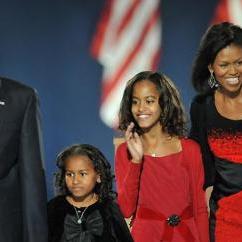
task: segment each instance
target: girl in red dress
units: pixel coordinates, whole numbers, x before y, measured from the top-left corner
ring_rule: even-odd
[[[156,242],[160,241],[191,242],[208,242],[208,218],[204,192],[202,188],[204,180],[200,149],[197,143],[184,137],[185,129],[185,121],[183,108],[176,88],[169,78],[157,72],[146,71],[136,74],[127,84],[123,96],[120,109],[120,121],[119,128],[125,132],[125,142],[117,148],[115,159],[115,167],[119,205],[124,216],[133,218],[131,231],[135,242]]]

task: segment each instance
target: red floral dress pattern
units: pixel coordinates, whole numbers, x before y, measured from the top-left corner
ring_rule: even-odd
[[[215,232],[216,242],[241,242],[242,240],[242,192],[240,192],[233,195],[226,197],[223,198],[218,201],[218,207],[219,207],[216,212],[216,227]],[[231,238],[231,234],[233,235]]]
[[[215,156],[237,163],[241,163],[242,165],[242,132],[238,132],[236,133],[227,131],[227,132],[217,129],[213,129],[210,133],[208,137],[208,142],[211,150],[214,154]]]

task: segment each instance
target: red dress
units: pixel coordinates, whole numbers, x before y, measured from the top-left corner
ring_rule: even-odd
[[[135,242],[154,242],[163,241],[186,242],[208,242],[208,220],[207,211],[205,203],[205,195],[202,189],[203,181],[203,170],[199,146],[193,141],[189,139],[181,139],[182,151],[177,153],[162,157],[153,157],[145,154],[143,164],[135,164],[130,161],[126,143],[121,144],[117,150],[115,158],[115,170],[117,182],[118,202],[125,217],[129,217],[135,214],[131,232]],[[168,218],[172,219],[172,215],[178,215],[178,220],[181,219],[177,226],[170,226],[166,220]]]
[[[218,111],[215,104],[214,93],[209,93],[204,95],[199,95],[195,97],[192,103],[190,112],[191,116],[191,126],[190,137],[200,143],[201,147],[205,172],[205,182],[204,187],[214,186],[210,199],[210,242],[242,242],[242,155],[242,120],[231,120],[221,115]]]

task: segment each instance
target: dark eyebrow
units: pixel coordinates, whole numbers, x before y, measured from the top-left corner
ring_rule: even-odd
[[[77,171],[78,172],[88,171],[90,169],[82,169],[80,170]],[[65,171],[67,172],[71,172],[74,173],[75,171],[66,169]]]
[[[222,60],[219,62],[227,64],[228,62],[229,64],[229,62],[225,60]],[[242,60],[242,56],[240,57],[233,62],[236,62]]]
[[[234,61],[236,62],[242,60],[242,56],[240,57],[239,58]]]
[[[151,95],[147,96],[144,97],[146,98],[152,98],[156,99],[158,97]],[[138,97],[132,96],[133,99],[140,99]]]
[[[151,98],[149,97],[156,99],[158,97],[151,95],[144,97],[147,98]]]

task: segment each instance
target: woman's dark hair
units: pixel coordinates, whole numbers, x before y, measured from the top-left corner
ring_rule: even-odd
[[[87,144],[75,144],[63,150],[57,157],[56,163],[59,170],[55,175],[55,185],[57,194],[61,195],[65,195],[70,194],[67,188],[65,181],[65,164],[67,159],[74,156],[86,156],[92,161],[95,170],[100,176],[101,183],[97,183],[94,189],[96,194],[98,194],[100,202],[101,201],[109,199],[114,200],[117,194],[112,190],[112,184],[114,177],[111,171],[111,166],[103,154],[95,147],[91,145]]]
[[[238,26],[228,22],[221,23],[210,26],[202,38],[196,57],[194,61],[192,73],[192,83],[195,90],[201,93],[205,93],[210,89],[208,85],[208,79],[210,75],[208,68],[209,64],[213,63],[219,51],[231,44],[233,44],[242,47],[242,29]]]
[[[135,131],[142,135],[143,131],[134,120],[131,109],[132,104],[133,94],[134,85],[138,82],[145,80],[147,80],[155,84],[160,95],[159,98],[159,103],[161,110],[161,114],[160,121],[162,125],[163,131],[167,133],[172,136],[184,136],[186,131],[185,124],[186,124],[184,111],[183,106],[181,102],[179,93],[171,80],[166,76],[160,73],[156,72],[149,71],[145,71],[137,74],[131,79],[127,83],[121,102],[119,114],[119,129],[123,131],[126,130],[130,122],[134,122],[135,126]]]

